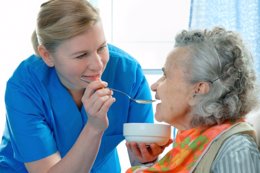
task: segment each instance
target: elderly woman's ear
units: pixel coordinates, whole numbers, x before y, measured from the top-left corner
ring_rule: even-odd
[[[190,101],[189,103],[191,106],[196,104],[196,96],[206,94],[209,92],[210,87],[208,82],[199,82],[195,84],[194,85],[191,95]]]

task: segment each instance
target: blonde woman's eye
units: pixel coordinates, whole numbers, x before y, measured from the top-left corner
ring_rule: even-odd
[[[89,54],[87,53],[82,53],[84,54],[81,54],[75,58],[80,59],[81,59],[87,56]]]
[[[104,45],[98,49],[98,52],[101,52],[105,50],[107,46],[108,45]]]

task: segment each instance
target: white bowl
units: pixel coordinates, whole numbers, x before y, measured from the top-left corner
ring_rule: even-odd
[[[146,144],[156,143],[159,145],[164,145],[167,143],[171,136],[171,126],[169,125],[163,124],[143,123],[124,123],[123,130],[123,134],[126,140],[126,141],[133,142],[142,142]]]

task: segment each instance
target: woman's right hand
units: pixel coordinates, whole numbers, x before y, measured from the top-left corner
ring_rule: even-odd
[[[115,100],[112,96],[112,91],[107,88],[107,83],[100,81],[94,81],[87,85],[86,89],[81,100],[84,106],[87,113],[88,118],[88,122],[80,135],[78,139],[70,150],[63,159],[60,155],[59,151],[43,159],[31,162],[25,163],[26,167],[29,173],[56,172],[80,172],[79,170],[89,171],[92,166],[100,145],[103,132],[108,127],[108,123],[107,113],[110,107]]]
[[[112,98],[113,91],[112,91],[108,88],[106,88],[108,84],[106,82],[98,80],[99,81],[94,81],[88,84],[83,95],[82,100],[83,105],[87,113],[88,119],[88,125],[92,128],[98,132],[102,132],[108,127],[109,123],[107,115],[107,113],[109,109],[113,102],[115,102],[115,98],[113,96]]]

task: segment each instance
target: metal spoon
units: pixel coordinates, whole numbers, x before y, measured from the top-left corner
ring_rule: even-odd
[[[128,97],[130,100],[140,104],[152,104],[150,103],[155,102],[158,100],[149,100],[139,99],[135,99],[130,96],[126,93],[122,91],[112,88],[108,87],[110,89],[116,92],[118,92]],[[90,81],[88,81],[85,79],[81,77],[80,79],[85,82],[88,83],[90,83]]]

